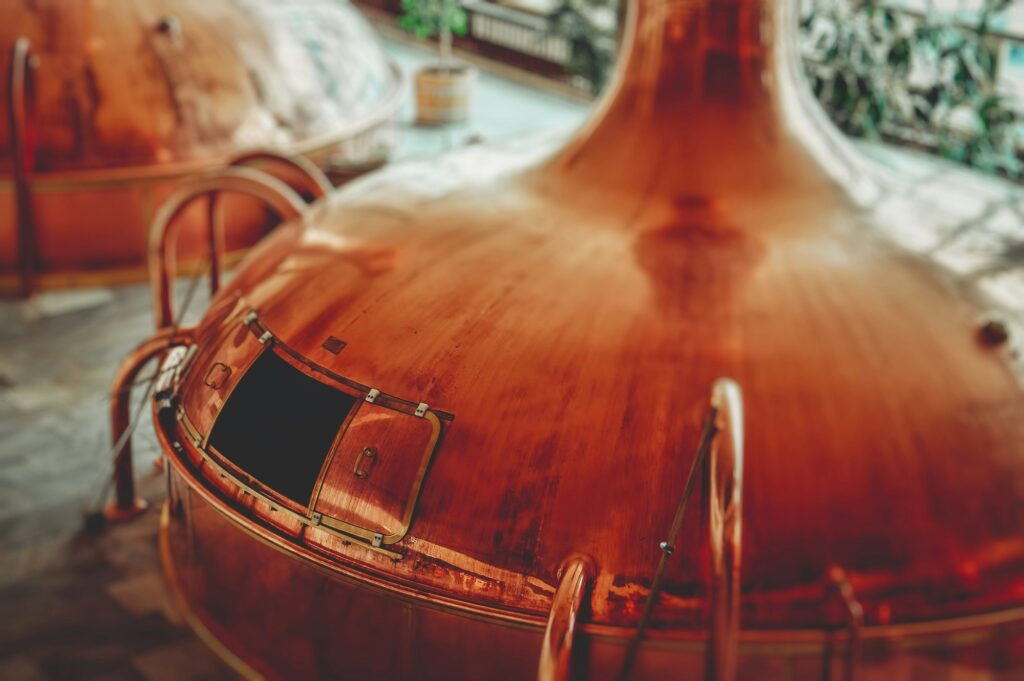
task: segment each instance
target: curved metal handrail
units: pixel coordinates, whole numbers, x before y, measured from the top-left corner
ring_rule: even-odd
[[[302,196],[309,195],[315,201],[325,197],[333,188],[328,178],[318,166],[304,156],[289,156],[268,150],[255,150],[234,157],[229,163],[229,167],[243,167],[259,163],[282,166],[294,172],[301,181],[300,187],[284,182]],[[209,196],[208,213],[208,231],[207,238],[210,253],[223,253],[225,249],[224,240],[224,228],[220,220],[218,205],[219,192]],[[221,281],[221,265],[220,258],[210,258],[210,292],[212,297],[219,290]]]
[[[149,262],[156,325],[158,329],[174,326],[174,316],[171,289],[176,267],[174,244],[176,218],[196,199],[206,196],[214,196],[225,191],[246,194],[263,202],[284,221],[298,217],[304,212],[305,204],[299,195],[285,183],[265,173],[247,168],[231,167],[186,183],[161,204],[151,224]],[[215,237],[210,239],[210,266],[220,271],[223,254],[222,239]],[[212,221],[210,227],[211,232],[220,231],[219,221]]]
[[[235,167],[248,166],[255,163],[264,163],[286,167],[299,173],[304,183],[302,187],[291,187],[297,191],[305,191],[316,200],[324,197],[333,190],[333,186],[324,172],[314,163],[304,156],[299,155],[291,156],[268,150],[255,150],[238,155],[232,158],[228,165]]]
[[[711,583],[710,588],[710,618],[705,679],[709,681],[734,681],[736,674],[738,655],[739,621],[743,447],[743,421],[742,394],[737,382],[723,377],[713,383],[709,411],[706,415],[697,449],[667,537],[659,546],[662,552],[642,614],[633,637],[629,642],[618,677],[618,681],[627,681],[662,587],[669,557],[673,554],[689,500],[700,472],[710,476],[708,503]]]
[[[21,35],[14,43],[11,53],[11,64],[7,92],[8,121],[13,155],[13,177],[15,188],[15,208],[16,214],[19,272],[21,283],[21,296],[28,297],[35,291],[35,272],[38,256],[35,232],[35,217],[31,205],[29,175],[34,165],[34,141],[29,124],[29,94],[31,90],[31,79],[30,74],[33,64],[30,39]]]
[[[574,553],[562,563],[559,585],[554,596],[543,640],[537,676],[538,681],[569,681],[573,676],[573,653],[579,615],[586,602],[595,572],[593,561],[589,557]]]
[[[130,353],[121,364],[113,382],[110,409],[111,435],[114,446],[113,478],[115,491],[115,499],[104,508],[104,514],[108,519],[125,520],[135,516],[146,508],[145,502],[137,497],[134,482],[133,459],[131,441],[132,421],[130,413],[132,390],[139,372],[150,360],[161,356],[172,348],[190,345],[194,341],[195,328],[184,328],[166,327],[159,330]],[[151,385],[158,379],[158,374],[152,378]]]
[[[738,658],[740,579],[742,531],[742,489],[744,440],[742,392],[738,384],[730,379],[719,379],[713,384],[711,404],[715,412],[716,436],[710,448],[707,470],[710,478],[709,491],[709,529],[711,590],[707,678],[716,681],[729,681],[735,678]]]

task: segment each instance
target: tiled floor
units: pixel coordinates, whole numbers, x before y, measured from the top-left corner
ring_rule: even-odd
[[[148,292],[143,285],[46,295],[30,303],[0,302],[0,680],[71,679],[221,679],[230,675],[188,632],[176,626],[165,602],[157,569],[155,539],[157,516],[154,512],[95,536],[82,532],[82,512],[97,503],[109,472],[107,389],[120,358],[152,329]],[[893,237],[909,248],[935,258],[963,279],[975,281],[996,303],[1011,311],[1024,309],[1024,189],[919,157],[870,145],[863,148],[901,179],[877,200],[878,211],[898,216],[923,209],[911,199],[924,199],[936,229],[923,233],[909,228],[920,220],[906,220],[907,228]],[[495,140],[534,129],[576,125],[585,115],[588,107],[484,73],[481,77],[474,121],[452,130],[426,130],[405,126],[399,158],[418,158],[463,144],[473,135]],[[161,478],[151,466],[157,449],[146,424],[135,438],[142,493],[156,505],[162,494]],[[388,46],[407,72],[427,54],[405,44]]]

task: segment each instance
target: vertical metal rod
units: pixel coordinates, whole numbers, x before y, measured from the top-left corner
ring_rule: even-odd
[[[560,571],[559,585],[554,596],[543,641],[537,676],[538,681],[570,681],[573,677],[573,655],[579,615],[586,602],[595,571],[592,559],[575,553],[564,562]]]
[[[221,215],[217,193],[210,193],[207,197],[207,231],[208,251],[210,262],[210,292],[211,298],[218,292],[221,282],[221,272],[223,264],[223,254],[225,250],[225,238],[223,232],[223,226],[218,222]]]
[[[662,583],[668,560],[675,549],[675,542],[681,530],[686,508],[693,491],[698,473],[701,469],[717,430],[716,421],[717,409],[713,404],[706,417],[697,451],[689,472],[667,539],[658,545],[662,552],[645,606],[633,637],[629,641],[624,660],[617,681],[627,681],[632,669],[639,646],[648,625],[662,587]]]
[[[17,221],[18,263],[22,296],[27,298],[36,291],[35,277],[38,264],[38,248],[36,240],[35,218],[32,204],[29,177],[35,166],[35,148],[34,131],[30,128],[28,102],[30,96],[32,59],[29,38],[19,37],[14,44],[11,55],[11,66],[7,91],[8,122],[13,152],[13,168]]]
[[[828,577],[830,584],[831,590],[838,598],[843,607],[846,619],[847,633],[847,648],[843,664],[845,681],[855,681],[859,656],[860,633],[863,626],[864,611],[844,570],[838,566],[833,566],[829,571]],[[831,669],[831,659],[827,663]]]

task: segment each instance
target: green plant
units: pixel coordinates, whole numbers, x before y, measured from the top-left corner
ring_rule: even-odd
[[[451,62],[452,35],[465,35],[467,30],[467,16],[465,10],[459,5],[458,0],[402,0],[403,15],[399,18],[399,26],[424,40],[439,35],[440,62],[443,67]]]
[[[559,0],[559,4],[548,16],[548,32],[565,38],[569,45],[569,59],[566,66],[569,71],[586,79],[592,94],[597,95],[604,89],[614,64],[616,53],[617,16],[618,0]]]
[[[898,12],[878,0],[814,0],[802,18],[803,46],[806,67],[816,96],[840,128],[854,136],[883,139],[920,146],[968,165],[1022,179],[1022,168],[1017,152],[1017,133],[1022,117],[996,89],[997,42],[990,33],[991,19],[1014,0],[987,0],[973,25],[928,10],[922,15]]]

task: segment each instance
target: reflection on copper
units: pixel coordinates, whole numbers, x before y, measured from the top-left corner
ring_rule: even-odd
[[[0,134],[0,287],[27,295],[37,288],[137,279],[145,260],[145,231],[155,209],[185,176],[222,167],[241,151],[263,148],[290,155],[307,155],[320,165],[386,151],[393,142],[390,123],[400,103],[398,71],[387,62],[368,25],[348,3],[305,0],[289,4],[255,0],[171,3],[148,0],[126,9],[120,3],[85,0],[42,0],[6,3],[0,11],[0,68],[5,88]],[[242,197],[229,198],[227,251],[236,252],[258,240],[272,226],[257,204]],[[182,256],[190,261],[203,246],[202,224],[207,220],[197,205],[183,231]],[[259,166],[276,173],[274,163]]]
[[[862,680],[969,674],[1012,679],[1024,670],[1024,394],[1006,352],[976,341],[977,301],[879,237],[885,226],[862,202],[884,190],[809,100],[794,52],[796,0],[637,0],[631,8],[621,66],[610,94],[590,123],[562,150],[512,150],[479,146],[433,164],[398,166],[328,198],[266,239],[219,293],[198,329],[195,360],[173,386],[174,410],[158,408],[158,432],[174,487],[189,490],[187,510],[165,528],[168,568],[195,617],[248,665],[289,677],[524,679],[554,670],[565,613],[584,613],[574,626],[579,676],[607,680],[621,668],[647,602],[655,602],[629,678],[767,679],[774,669],[802,680],[827,677],[840,623],[850,644],[845,665]],[[311,377],[345,376],[360,398],[401,395],[406,413],[449,411],[404,536],[381,551],[374,538],[344,533],[327,515],[375,506],[356,484],[352,460],[325,459],[322,492],[339,501],[330,512],[278,502],[273,491],[221,478],[203,441],[237,381],[263,347],[241,328],[249,310]],[[657,589],[658,544],[671,521],[702,436],[711,391],[717,434],[708,460]],[[566,554],[593,555],[595,567],[586,608],[566,608],[583,583],[559,572]],[[232,377],[213,390],[201,378],[219,362]],[[400,488],[373,491],[394,508],[409,500]],[[322,346],[331,336],[346,343],[336,355]],[[823,594],[837,564],[845,577]],[[405,466],[422,461],[410,448]]]

